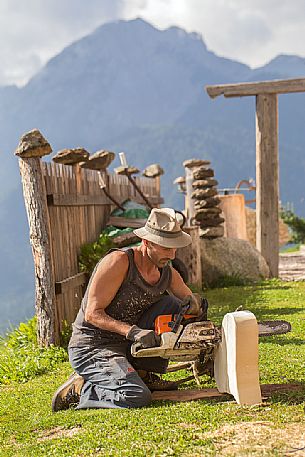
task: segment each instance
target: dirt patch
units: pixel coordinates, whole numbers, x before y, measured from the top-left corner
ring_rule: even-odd
[[[277,455],[299,457],[305,457],[305,423],[294,423],[278,426],[271,422],[244,422],[234,425],[226,425],[215,431],[203,434],[203,438],[211,438],[215,446],[216,455],[223,456],[264,456]]]
[[[81,428],[80,426],[71,428],[68,429],[60,426],[51,429],[43,431],[39,437],[37,439],[38,442],[46,441],[46,440],[58,438],[69,438],[80,432]]]

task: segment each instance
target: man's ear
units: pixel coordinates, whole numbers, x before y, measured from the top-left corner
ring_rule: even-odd
[[[148,240],[142,239],[142,242],[145,247],[148,247],[150,243]]]

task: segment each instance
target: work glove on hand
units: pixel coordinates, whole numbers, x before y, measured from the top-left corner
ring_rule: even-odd
[[[135,325],[133,325],[129,331],[126,336],[126,340],[127,339],[133,342],[139,343],[143,349],[149,348],[152,347],[159,346],[161,341],[161,337],[158,335],[152,330],[141,329]]]
[[[201,304],[201,298],[199,294],[198,293],[194,293],[185,298],[183,302],[189,301],[189,309],[187,310],[187,314],[191,314],[197,316],[201,314],[202,313]]]

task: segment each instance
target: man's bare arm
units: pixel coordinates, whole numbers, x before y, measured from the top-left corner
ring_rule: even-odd
[[[99,328],[126,336],[131,327],[130,325],[112,318],[104,311],[114,298],[126,276],[129,264],[128,256],[123,251],[115,251],[104,258],[100,264],[92,280],[89,291],[88,297],[88,301],[85,313],[85,320],[89,323]]]
[[[201,307],[201,300],[200,295],[196,293],[192,293],[191,289],[185,284],[181,276],[178,271],[171,267],[172,274],[172,278],[170,286],[170,292],[178,298],[182,300],[188,296],[191,296],[190,307],[188,312],[191,314],[198,315],[202,312]]]
[[[187,296],[192,295],[192,291],[191,290],[184,282],[181,276],[178,272],[177,270],[172,267],[171,268],[172,276],[171,283],[169,288],[170,292],[178,298],[182,300]]]

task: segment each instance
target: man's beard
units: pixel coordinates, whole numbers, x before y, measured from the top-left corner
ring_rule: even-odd
[[[166,258],[162,258],[157,260],[154,260],[151,255],[147,251],[147,255],[150,260],[153,264],[159,268],[164,267],[170,262],[170,259]]]

